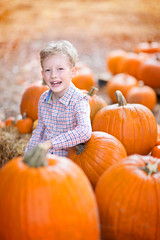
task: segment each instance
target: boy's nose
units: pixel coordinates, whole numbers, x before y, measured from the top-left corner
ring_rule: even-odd
[[[52,70],[51,75],[52,78],[55,78],[57,75],[57,71],[56,70]]]

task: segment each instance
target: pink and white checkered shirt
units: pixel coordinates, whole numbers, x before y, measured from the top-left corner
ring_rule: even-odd
[[[39,143],[44,141],[51,140],[53,147],[48,151],[52,154],[55,154],[61,156],[67,156],[68,148],[89,140],[91,136],[91,134],[90,109],[89,102],[86,94],[82,93],[82,91],[77,88],[71,83],[69,88],[64,95],[60,99],[52,101],[51,98],[52,91],[50,90],[43,93],[40,98],[38,108],[38,123],[36,128],[33,132],[32,136],[25,150],[25,153],[31,149]]]

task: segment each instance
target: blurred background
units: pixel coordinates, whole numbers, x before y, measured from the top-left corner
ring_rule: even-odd
[[[81,0],[61,0],[57,1],[51,0],[2,0],[0,4],[0,96],[0,119],[5,119],[9,116],[15,116],[20,113],[19,107],[22,94],[27,87],[33,82],[41,79],[41,70],[39,62],[39,52],[49,41],[59,39],[65,39],[71,41],[77,49],[79,53],[79,60],[85,62],[93,71],[96,79],[99,74],[106,72],[106,58],[108,53],[114,49],[123,49],[127,51],[133,51],[136,45],[140,42],[145,42],[149,40],[154,41],[160,41],[160,7],[159,0]]]

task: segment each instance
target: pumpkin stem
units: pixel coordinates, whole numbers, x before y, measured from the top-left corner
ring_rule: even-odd
[[[45,166],[47,165],[46,156],[47,153],[49,149],[50,148],[42,143],[41,143],[39,144],[31,150],[25,154],[23,161],[24,162],[29,166],[32,167],[38,167]]]
[[[98,88],[94,87],[92,87],[87,93],[87,95],[91,96],[95,95],[98,90]]]
[[[83,143],[79,144],[73,147],[76,149],[76,154],[79,155],[84,151],[86,146],[84,145],[86,144]]]
[[[143,167],[138,167],[141,169],[146,172],[148,176],[150,176],[155,173],[159,172],[158,168],[159,162],[160,164],[160,161],[156,161],[155,163],[148,162],[144,164],[146,165]]]
[[[127,105],[127,104],[126,100],[121,91],[117,90],[115,93],[117,99],[117,103],[118,101],[119,106],[123,106]]]
[[[22,119],[26,119],[26,112],[24,112],[22,116]]]
[[[153,41],[150,39],[148,39],[148,44],[151,45]]]

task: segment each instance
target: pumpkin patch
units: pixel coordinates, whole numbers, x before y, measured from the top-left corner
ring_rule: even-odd
[[[160,74],[159,70],[160,48],[160,15],[159,0],[149,1],[130,1],[126,0],[98,1],[83,0],[69,1],[56,0],[34,1],[9,0],[1,2],[0,19],[1,38],[0,45],[0,139],[0,240],[97,240],[160,240],[159,210],[160,196],[159,175],[160,167],[159,163],[160,125]],[[23,154],[34,129],[38,126],[38,102],[41,94],[49,88],[42,85],[39,52],[48,41],[55,41],[59,39],[69,40],[74,45],[78,52],[77,76],[71,80],[76,86],[87,94],[90,106],[90,116],[92,127],[91,140],[68,149],[68,158],[64,158],[53,155],[46,154],[45,149],[36,151],[36,159],[33,150],[31,156]],[[124,97],[115,96],[115,91],[121,91]],[[144,88],[140,88],[139,83],[144,81]],[[26,119],[21,118],[26,112]],[[117,84],[112,80],[118,78]]]

